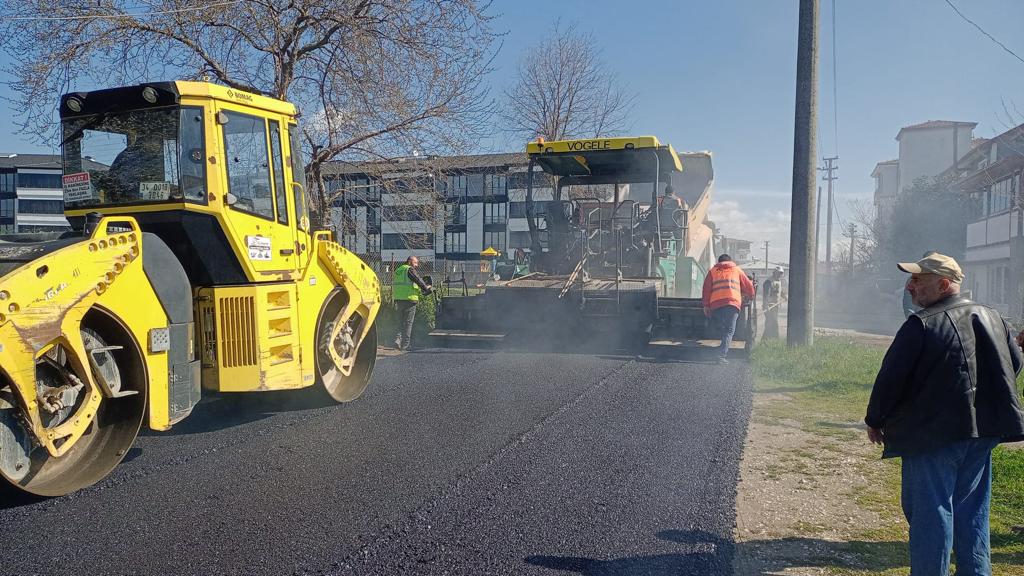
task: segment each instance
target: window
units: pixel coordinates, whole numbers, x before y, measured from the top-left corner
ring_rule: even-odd
[[[446,196],[450,198],[459,198],[467,196],[467,175],[452,175],[448,176],[446,188]]]
[[[13,218],[15,211],[15,199],[0,199],[0,217],[7,218]]]
[[[505,252],[506,231],[494,232],[484,232],[484,248],[491,247],[501,252]]]
[[[276,120],[269,123],[270,129],[270,138],[271,154],[273,158],[273,169],[277,215],[277,220],[282,224],[288,224],[287,195],[286,188],[284,182],[283,159],[280,130],[279,124]]]
[[[465,225],[467,220],[467,208],[465,204],[457,203],[447,203],[445,206],[445,225]]]
[[[467,176],[467,196],[480,197],[484,196],[484,174],[478,174],[471,174]]]
[[[396,250],[405,249],[418,250],[433,249],[433,234],[382,234],[382,249],[389,250]]]
[[[380,214],[378,209],[374,207],[367,207],[367,226],[370,228],[374,228],[379,229],[381,224]]]
[[[465,253],[467,250],[467,236],[465,232],[445,232],[444,251],[446,253]]]
[[[484,224],[504,224],[507,220],[507,203],[484,203]]]
[[[988,289],[987,300],[992,304],[1004,304],[1008,303],[1011,290],[1011,276],[1009,273],[1009,268],[1004,266],[994,266],[987,269],[987,283]]]
[[[275,218],[271,193],[266,123],[265,119],[229,111],[224,113],[228,120],[223,127],[227,160],[228,190],[234,197],[233,208],[254,214],[269,219]]]
[[[509,217],[514,218],[526,218],[526,202],[524,201],[509,202]],[[548,201],[534,201],[534,218],[543,218],[546,213],[548,205]]]
[[[40,200],[24,199],[18,201],[18,212],[24,214],[62,214],[64,210],[63,200]]]
[[[407,221],[432,221],[433,217],[433,206],[429,205],[413,204],[403,204],[399,205],[386,206],[384,217],[387,222]]]
[[[381,234],[369,234],[367,237],[367,253],[379,253],[381,249]]]
[[[198,107],[162,107],[67,118],[63,120],[63,163],[65,175],[79,175],[78,181],[63,192],[71,210],[94,206],[189,200],[206,203],[207,199],[205,181],[205,158],[202,109]],[[24,174],[25,184],[44,184],[32,175]]]
[[[11,234],[15,233],[15,226],[12,224],[4,224],[0,226],[0,234]]]
[[[17,186],[23,188],[52,189],[62,189],[62,184],[61,174],[57,173],[49,174],[27,173],[19,173],[17,176]]]
[[[518,172],[510,173],[507,178],[507,189],[519,189],[526,190],[528,182],[528,172]],[[533,173],[533,188],[552,187],[551,178],[545,173],[537,169]]]
[[[511,250],[517,248],[529,249],[531,245],[530,233],[527,231],[516,231],[509,233],[509,243],[508,248]]]
[[[485,181],[485,196],[502,196],[507,194],[506,184],[507,184],[506,176],[503,174],[487,174]]]
[[[987,194],[986,211],[988,215],[996,214],[1004,211],[1009,210],[1012,193],[1012,178],[1007,178],[991,185]]]
[[[367,200],[379,200],[380,196],[380,191],[376,181],[363,177],[361,178],[352,178],[344,180],[336,180],[331,182],[336,185],[331,190],[335,190],[344,188],[344,193],[351,198],[355,198]]]
[[[343,216],[341,226],[344,234],[349,235],[355,235],[359,227],[358,208],[359,207],[352,206],[342,209],[342,214]],[[354,243],[350,243],[349,246],[354,246]]]
[[[401,234],[382,234],[382,249],[386,249],[390,250],[397,249],[403,249],[406,247]]]
[[[179,159],[181,186],[184,199],[207,203],[206,173],[206,160],[203,115],[203,107],[182,107],[179,120],[180,142]]]
[[[5,173],[0,173],[0,193],[10,193],[12,194],[16,192],[15,180],[16,176],[14,172],[7,172]]]
[[[69,226],[30,225],[18,225],[17,228],[18,233],[37,233],[41,232],[46,233],[56,233],[70,230]]]
[[[299,139],[299,130],[297,125],[289,125],[289,158],[292,170],[293,186],[293,200],[296,220],[299,227],[304,230],[309,230],[309,214],[305,191],[305,169],[301,157],[301,143]]]

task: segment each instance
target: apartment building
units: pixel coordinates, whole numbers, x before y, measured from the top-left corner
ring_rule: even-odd
[[[956,188],[977,198],[979,213],[967,229],[966,259],[964,263],[965,287],[970,290],[974,299],[997,308],[1003,314],[1018,320],[1024,319],[1024,223],[1021,190],[1024,167],[1024,123],[988,140],[981,141],[944,174],[955,179]]]
[[[68,230],[69,226],[63,214],[62,168],[60,155],[28,154],[0,154],[0,233],[50,232]]]
[[[528,158],[525,152],[444,157],[419,156],[380,162],[358,163],[331,162],[322,172],[331,202],[331,220],[341,242],[383,272],[410,256],[418,256],[424,269],[452,272],[477,270],[481,252],[490,247],[502,253],[501,260],[510,259],[518,249],[529,252],[530,236],[526,210],[527,184],[532,177],[536,219],[540,224],[553,197],[552,179],[537,167],[528,174]],[[715,259],[712,229],[705,220],[713,187],[713,170],[710,152],[680,153],[684,168],[683,174],[673,174],[672,184],[689,209],[687,227],[687,253],[706,270]],[[623,197],[644,205],[651,203],[651,185],[622,186]],[[606,200],[611,198],[612,188],[595,186],[590,190],[574,189],[574,194]]]

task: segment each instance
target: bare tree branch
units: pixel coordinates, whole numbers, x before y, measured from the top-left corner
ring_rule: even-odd
[[[307,167],[314,207],[323,212],[332,204],[320,177],[324,162],[404,156],[417,149],[437,154],[463,153],[481,139],[490,127],[494,109],[484,79],[491,70],[499,34],[493,30],[489,3],[482,0],[250,0],[232,5],[198,3],[193,0],[0,0],[6,16],[30,19],[0,21],[0,48],[8,55],[7,83],[13,94],[9,100],[21,131],[44,143],[56,141],[55,102],[60,93],[156,80],[213,78],[217,83],[292,101],[301,114],[306,151],[313,158]],[[39,20],[43,17],[77,17],[69,20]]]
[[[519,64],[516,83],[505,92],[505,105],[500,115],[507,131],[527,141],[539,136],[549,140],[557,140],[618,134],[629,127],[628,119],[635,97],[627,92],[618,84],[617,76],[606,68],[592,35],[578,32],[574,26],[563,27],[556,23],[546,41],[528,51]]]

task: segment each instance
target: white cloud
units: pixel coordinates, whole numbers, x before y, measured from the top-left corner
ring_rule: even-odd
[[[715,223],[721,233],[727,237],[752,241],[751,251],[763,259],[765,239],[769,242],[769,261],[774,262],[789,262],[790,212],[776,207],[755,207],[733,200],[713,201],[709,208],[708,218]]]

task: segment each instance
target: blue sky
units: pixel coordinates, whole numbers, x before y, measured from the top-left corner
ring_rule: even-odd
[[[788,260],[788,214],[790,201],[798,3],[794,0],[724,0],[713,2],[635,0],[631,2],[565,0],[554,2],[531,1],[498,4],[508,36],[498,63],[506,77],[525,48],[541,39],[556,19],[574,23],[598,37],[609,66],[617,71],[626,87],[638,94],[632,132],[654,134],[683,150],[712,150],[715,159],[716,191],[713,215],[728,235],[760,242],[771,240],[770,259]],[[873,193],[872,170],[876,162],[896,157],[899,127],[931,119],[978,121],[977,136],[992,136],[1012,126],[1003,113],[1003,99],[1021,109],[1015,123],[1024,122],[1024,63],[1012,57],[956,15],[944,0],[836,0],[839,159],[838,208],[845,222],[851,217],[850,199],[863,202]],[[1024,2],[1009,0],[953,0],[965,14],[1024,57]],[[827,157],[835,154],[832,48],[832,1],[821,0],[819,91],[820,148]]]
[[[713,214],[727,235],[772,243],[771,259],[787,260],[798,0],[723,0],[712,2],[653,0],[614,1],[606,0],[497,0],[492,11],[498,14],[497,27],[507,32],[492,79],[495,95],[507,85],[523,52],[547,35],[555,21],[574,22],[581,31],[593,32],[609,67],[616,71],[625,88],[637,94],[631,132],[656,135],[682,150],[710,150],[715,154],[716,192]],[[1003,101],[1020,109],[1015,123],[1024,122],[1024,63],[1012,57],[957,16],[944,0],[836,0],[837,25],[839,154],[838,206],[845,221],[851,217],[850,201],[869,199],[874,186],[869,174],[876,162],[897,156],[895,136],[901,126],[932,119],[977,121],[976,135],[992,136],[1012,125],[1003,112]],[[957,6],[994,36],[1024,57],[1024,2],[1013,0],[953,0]],[[819,79],[820,149],[825,155],[835,154],[832,49],[832,0],[822,0]],[[8,115],[0,115],[0,152],[42,151],[15,134]]]

